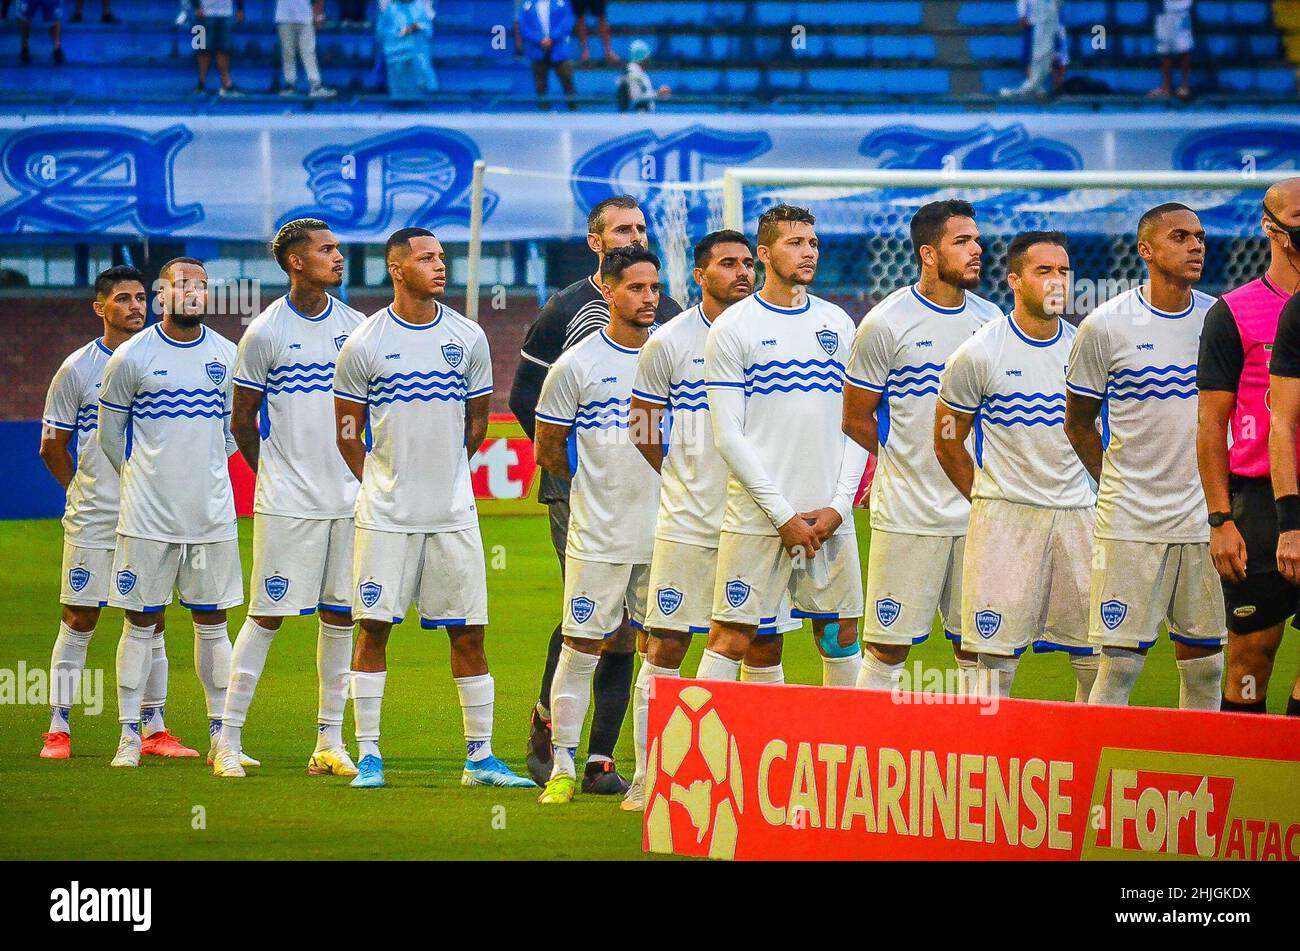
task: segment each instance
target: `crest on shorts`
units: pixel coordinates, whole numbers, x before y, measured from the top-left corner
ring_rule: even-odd
[[[287,592],[290,583],[288,579],[278,575],[273,575],[264,579],[264,585],[267,595],[275,602],[280,602]]]
[[[71,589],[75,592],[80,592],[85,588],[91,577],[91,572],[83,566],[77,566],[70,569],[68,578]]]
[[[750,594],[752,586],[737,578],[736,580],[728,581],[725,586],[725,594],[728,604],[733,608],[738,607],[746,601]]]
[[[341,334],[334,337],[332,341],[336,344],[336,349],[340,350],[343,345],[348,338],[347,334]]]
[[[583,596],[579,596],[571,599],[570,608],[574,620],[580,624],[586,622],[593,614],[595,607],[595,602],[590,598]]]
[[[901,604],[893,598],[883,598],[877,600],[875,605],[877,617],[881,625],[888,628],[898,618],[901,613]]]
[[[837,352],[839,345],[839,338],[837,333],[831,330],[821,330],[816,333],[816,338],[823,349],[828,355],[832,355]]]
[[[123,569],[118,572],[116,576],[116,586],[119,594],[125,596],[135,587],[137,580],[137,575],[132,571],[128,569]]]
[[[462,361],[464,354],[464,349],[459,343],[447,343],[442,345],[441,349],[442,353],[448,364],[454,368],[459,366]]]
[[[224,381],[226,377],[226,366],[222,363],[218,361],[213,361],[205,364],[205,369],[209,378],[215,385],[220,386]]]
[[[358,592],[363,605],[367,608],[371,608],[378,600],[382,592],[382,585],[371,580],[361,583],[358,587]]]
[[[999,630],[1002,619],[1001,613],[989,610],[975,611],[974,617],[976,630],[980,636],[986,639],[991,638]]]
[[[663,616],[671,616],[682,604],[684,597],[683,592],[670,586],[657,589],[657,604]]]
[[[1129,605],[1117,599],[1112,599],[1101,603],[1099,607],[1101,619],[1106,628],[1113,631],[1126,619]]]

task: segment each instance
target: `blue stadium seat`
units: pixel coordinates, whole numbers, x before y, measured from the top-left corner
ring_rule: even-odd
[[[973,35],[968,40],[968,49],[971,59],[977,61],[989,60],[1020,59],[1023,45],[1022,37],[1017,36],[987,35]]]
[[[959,26],[969,27],[1014,25],[1018,23],[1015,0],[996,0],[996,2],[982,2],[982,0],[967,0],[958,7],[955,19]]]

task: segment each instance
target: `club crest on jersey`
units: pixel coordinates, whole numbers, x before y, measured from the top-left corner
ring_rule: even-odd
[[[737,580],[728,581],[725,586],[725,594],[728,604],[733,608],[738,607],[746,601],[751,592],[751,586],[742,580],[736,579]]]
[[[278,575],[273,575],[264,579],[264,585],[267,595],[275,602],[279,602],[286,594],[290,583],[288,579]]]
[[[382,592],[382,585],[373,581],[368,581],[361,583],[358,587],[358,592],[363,605],[367,608],[373,607],[378,600]]]
[[[999,628],[1002,620],[1001,614],[990,610],[975,611],[974,617],[976,629],[980,636],[987,639],[995,635]]]
[[[594,614],[595,602],[591,599],[584,596],[579,596],[572,599],[570,607],[574,620],[580,624],[585,622]]]
[[[1126,619],[1129,605],[1117,599],[1113,599],[1100,603],[1100,612],[1101,620],[1108,630],[1114,630]]]
[[[671,616],[682,604],[684,596],[681,591],[672,587],[664,587],[657,590],[657,603],[662,615]]]
[[[348,338],[347,334],[341,334],[334,337],[332,341],[336,344],[336,349],[340,350],[343,345]]]
[[[460,344],[454,343],[448,343],[442,345],[441,349],[442,353],[448,364],[454,368],[459,367],[464,355],[464,349]]]
[[[116,574],[116,586],[119,594],[125,596],[135,587],[137,580],[137,575],[128,569],[123,569]]]
[[[91,572],[83,566],[77,566],[70,569],[68,578],[71,589],[75,592],[80,592],[85,588],[91,577]]]
[[[876,609],[877,617],[882,626],[889,627],[898,618],[901,613],[901,604],[893,598],[883,598],[876,601]]]
[[[215,385],[220,386],[224,381],[226,377],[226,366],[218,361],[211,361],[204,366],[208,376]]]
[[[839,345],[839,338],[837,333],[831,330],[821,330],[816,333],[816,337],[823,350],[829,355],[833,355],[837,352]]]

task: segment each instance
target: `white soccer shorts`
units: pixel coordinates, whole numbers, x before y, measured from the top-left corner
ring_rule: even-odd
[[[911,535],[877,529],[872,531],[866,579],[866,609],[862,626],[862,640],[875,644],[904,646],[923,642],[929,637],[936,613],[941,615],[945,637],[960,643],[962,629],[961,620],[962,569],[965,537]]]
[[[634,627],[645,627],[650,568],[648,564],[619,564],[590,561],[569,554],[566,558],[564,577],[564,611],[561,634],[569,637],[602,640],[619,629],[625,609]]]
[[[989,499],[976,499],[972,505],[963,561],[962,648],[967,651],[1015,657],[1032,645],[1036,652],[1057,650],[1082,654],[1097,652],[1087,639],[1093,508],[1057,509]]]
[[[326,519],[306,519],[258,513],[253,524],[253,562],[250,580],[249,614],[256,617],[273,617],[311,614],[319,608],[345,613],[351,611],[354,527],[352,518]]]
[[[1156,641],[1162,620],[1166,622],[1171,640],[1202,647],[1222,646],[1227,640],[1224,598],[1219,576],[1210,557],[1208,543],[1168,544],[1105,539],[1097,539],[1094,544],[1089,615],[1089,640],[1093,645],[1138,649],[1150,648]]]
[[[410,603],[415,602],[424,629],[465,625],[483,625],[487,623],[486,569],[480,532],[477,526],[457,531],[430,533],[397,533],[357,528],[354,541],[352,601],[354,619],[381,620],[400,624]]]
[[[656,539],[652,557],[649,581],[649,603],[645,626],[649,629],[690,633],[708,633],[711,621],[718,549],[665,539]],[[791,617],[788,597],[782,599],[775,624],[760,628],[759,635],[791,632],[802,628],[802,621]]]
[[[138,612],[158,612],[171,603],[174,587],[183,607],[196,611],[223,610],[243,603],[242,574],[238,540],[234,539],[207,543],[183,544],[119,535],[113,563],[112,578],[108,601],[111,606]]]
[[[1156,51],[1158,55],[1179,55],[1190,52],[1193,47],[1193,34],[1191,12],[1187,10],[1156,14],[1155,29]]]
[[[788,594],[793,618],[830,619],[861,618],[863,605],[862,580],[856,535],[852,533],[832,535],[812,559],[796,569],[795,560],[785,549],[778,535],[741,534],[722,531],[720,538],[712,617],[723,622],[764,627],[775,623],[784,597]]]
[[[114,550],[82,548],[65,541],[63,546],[62,573],[60,600],[61,605],[77,607],[107,607],[113,570]]]

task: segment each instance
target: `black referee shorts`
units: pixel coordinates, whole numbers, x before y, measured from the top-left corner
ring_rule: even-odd
[[[1247,579],[1236,584],[1221,579],[1225,600],[1228,631],[1233,634],[1250,634],[1276,625],[1294,617],[1300,609],[1300,590],[1283,579],[1275,566],[1278,535],[1276,511],[1271,483],[1269,477],[1251,478],[1233,476],[1230,485],[1232,509],[1235,524],[1245,543],[1247,554]]]

